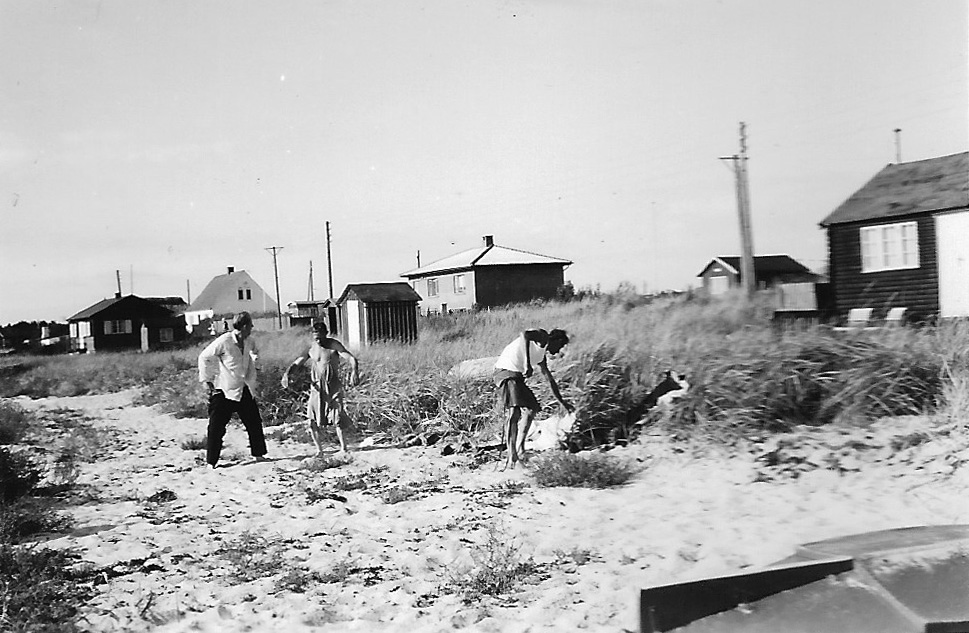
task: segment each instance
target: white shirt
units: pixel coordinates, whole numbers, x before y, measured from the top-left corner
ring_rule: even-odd
[[[254,396],[257,376],[256,367],[258,351],[251,335],[246,339],[241,349],[238,344],[238,331],[232,330],[216,338],[201,352],[198,359],[199,379],[200,383],[213,382],[216,389],[222,390],[228,400],[240,401],[244,387],[248,385]]]
[[[498,358],[495,365],[495,369],[502,369],[524,374],[528,365],[525,353],[526,350],[524,337],[520,336],[506,346]],[[541,346],[533,341],[527,341],[529,348],[529,353],[531,364],[533,368],[545,359],[546,353],[546,348]]]

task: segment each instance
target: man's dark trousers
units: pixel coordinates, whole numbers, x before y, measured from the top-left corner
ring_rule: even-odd
[[[261,419],[257,404],[247,385],[243,391],[241,400],[237,402],[226,398],[222,390],[216,390],[210,395],[208,406],[209,420],[207,432],[207,462],[211,465],[217,464],[221,453],[226,427],[233,413],[237,413],[248,434],[251,453],[254,457],[264,456],[267,451]]]

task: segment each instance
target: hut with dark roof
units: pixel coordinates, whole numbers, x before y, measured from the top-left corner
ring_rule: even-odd
[[[762,289],[776,286],[783,283],[812,282],[817,280],[818,276],[802,264],[785,254],[754,256],[754,266],[755,286]],[[701,278],[703,288],[709,295],[718,295],[743,285],[740,256],[720,256],[710,261],[697,276]]]
[[[342,333],[349,348],[356,349],[380,341],[395,341],[410,343],[417,340],[420,295],[406,282],[384,282],[380,283],[357,283],[348,285],[336,301]]]
[[[830,276],[837,312],[843,316],[853,309],[871,309],[877,319],[893,308],[906,309],[908,319],[920,320],[941,317],[969,317],[969,155],[969,151],[937,158],[887,165],[825,218],[819,225],[827,231]]]

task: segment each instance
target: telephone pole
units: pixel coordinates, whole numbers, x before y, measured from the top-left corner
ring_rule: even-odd
[[[280,298],[278,274],[277,259],[277,253],[283,249],[283,247],[271,246],[264,250],[271,251],[273,258],[274,272],[277,307],[278,325],[280,330],[282,330],[282,319]]]
[[[754,268],[754,254],[747,168],[746,123],[740,122],[740,153],[727,157],[721,157],[721,160],[732,161],[735,174],[737,203],[741,238],[741,277],[748,296],[752,296],[756,288],[756,284]]]
[[[329,298],[334,298],[333,285],[331,252],[331,243],[330,224],[327,220],[325,224],[326,232],[327,260],[328,278]]]
[[[313,268],[312,259],[309,262],[309,271],[308,288],[307,301],[315,301],[314,289]]]

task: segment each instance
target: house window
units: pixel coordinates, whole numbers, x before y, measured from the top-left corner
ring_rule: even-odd
[[[427,282],[428,292],[428,296],[438,296],[438,279],[434,278],[435,279],[428,279]]]
[[[159,342],[166,343],[173,342],[174,338],[174,333],[173,328],[159,328]]]
[[[104,322],[104,332],[106,335],[119,334],[131,334],[133,330],[132,327],[132,321],[128,319],[123,320],[108,320]]]
[[[251,301],[252,297],[251,291],[252,290],[247,288],[245,291],[246,295],[246,299],[247,301]]]
[[[456,274],[453,278],[453,282],[454,292],[457,294],[462,294],[466,292],[466,283],[464,274]]]
[[[892,270],[919,268],[919,260],[917,222],[912,222],[899,223],[860,228],[861,254],[862,273]]]
[[[239,288],[237,292],[238,294],[238,300],[242,301],[244,298],[244,293],[242,288]]]

